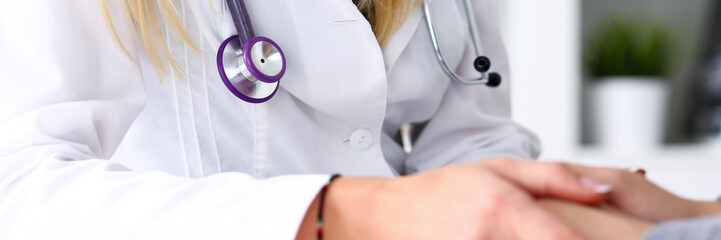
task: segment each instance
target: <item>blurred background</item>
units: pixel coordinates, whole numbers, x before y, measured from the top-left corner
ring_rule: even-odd
[[[721,196],[721,59],[721,0],[559,0],[541,1],[519,0],[501,0],[504,13],[504,36],[507,43],[513,81],[513,116],[515,120],[537,133],[544,146],[542,158],[602,166],[627,167],[642,167],[648,171],[648,177],[665,188],[684,197],[709,200]]]

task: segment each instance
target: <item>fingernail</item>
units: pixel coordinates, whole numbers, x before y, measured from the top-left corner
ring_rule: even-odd
[[[600,194],[605,194],[611,192],[612,188],[612,186],[587,177],[581,177],[580,182],[580,184],[584,187],[593,191]]]
[[[636,173],[641,175],[644,176],[646,175],[646,171],[642,168],[638,167],[630,167],[628,168],[627,169],[627,170],[633,173]]]

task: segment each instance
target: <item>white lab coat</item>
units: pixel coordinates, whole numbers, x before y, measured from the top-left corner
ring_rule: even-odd
[[[0,11],[0,239],[292,239],[309,204],[330,174],[390,176],[413,173],[449,164],[501,156],[535,158],[540,150],[536,138],[509,120],[509,72],[498,24],[499,14],[494,0],[474,0],[481,38],[487,55],[493,60],[493,69],[505,77],[501,87],[466,86],[453,82],[442,73],[433,54],[420,5],[413,8],[408,19],[382,50],[378,45],[369,25],[350,0],[246,0],[256,34],[272,38],[284,49],[288,67],[276,97],[264,104],[251,104],[240,101],[227,91],[217,74],[215,55],[220,42],[235,32],[223,0],[178,2],[182,21],[202,53],[197,55],[166,32],[166,40],[186,74],[174,73],[160,81],[143,50],[135,43],[116,0],[111,2],[111,13],[125,45],[135,61],[127,57],[109,33],[96,1],[62,0],[1,0]],[[442,47],[449,63],[465,76],[476,76],[472,68],[473,55],[460,1],[434,0],[432,6]],[[410,154],[406,154],[390,137],[405,123],[431,120]]]

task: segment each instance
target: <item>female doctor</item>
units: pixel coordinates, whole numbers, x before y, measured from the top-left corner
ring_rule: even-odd
[[[539,154],[537,139],[509,120],[509,80],[507,63],[497,24],[499,17],[493,0],[474,1],[472,8],[485,55],[493,60],[492,70],[505,77],[499,88],[466,85],[450,80],[439,66],[426,27],[422,4],[409,0],[311,0],[248,0],[244,2],[256,36],[266,36],[283,49],[284,75],[272,98],[260,103],[245,102],[226,83],[217,56],[221,45],[239,45],[224,40],[239,33],[227,1],[105,1],[7,0],[0,7],[0,239],[276,239],[328,237],[341,239],[422,238],[458,239],[485,236],[524,238],[530,236],[551,239],[574,234],[533,204],[533,194],[566,195],[571,191],[544,188],[544,181],[565,181],[546,164],[499,159],[480,162],[476,160],[507,157],[531,159]],[[448,65],[462,76],[477,76],[473,66],[475,54],[462,0],[428,0],[440,45]],[[428,122],[409,154],[392,138],[403,124]],[[595,193],[576,189],[574,197],[583,201],[599,197]],[[343,174],[324,190],[332,173]],[[592,181],[568,186],[587,189]]]

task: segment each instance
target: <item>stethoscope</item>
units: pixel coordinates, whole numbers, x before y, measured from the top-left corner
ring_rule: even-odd
[[[222,42],[218,50],[217,59],[218,71],[223,82],[230,92],[240,99],[250,103],[262,103],[271,99],[278,90],[280,80],[285,73],[286,61],[282,49],[273,41],[267,37],[255,36],[250,19],[243,0],[226,0],[229,9],[238,35],[233,35]],[[490,59],[482,55],[474,14],[469,0],[464,0],[464,6],[475,53],[478,57],[473,62],[473,68],[482,75],[477,78],[464,78],[455,73],[447,64],[439,45],[429,6],[426,0],[424,0],[423,5],[426,22],[437,60],[446,75],[455,81],[469,85],[484,84],[491,87],[495,87],[501,84],[501,75],[495,72],[487,73],[491,65]]]
[[[285,57],[281,49],[275,42],[268,38],[255,35],[243,0],[227,0],[227,4],[238,34],[228,38],[221,43],[217,56],[218,71],[223,82],[230,92],[242,100],[252,103],[260,103],[270,100],[278,90],[279,81],[285,73],[286,65]]]

